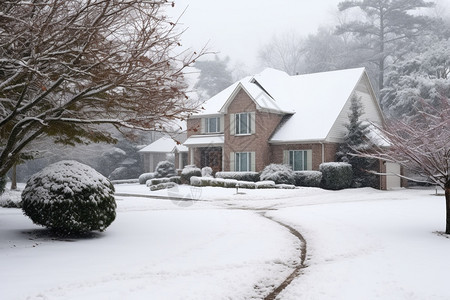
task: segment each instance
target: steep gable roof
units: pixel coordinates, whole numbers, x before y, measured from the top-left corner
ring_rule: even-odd
[[[217,94],[202,104],[202,110],[198,113],[193,115],[193,117],[201,117],[210,115],[225,114],[228,106],[235,96],[240,90],[244,90],[255,103],[258,109],[278,113],[289,114],[294,113],[293,111],[285,108],[279,103],[276,102],[251,76],[247,76]]]
[[[285,106],[289,105],[296,113],[284,123],[273,135],[270,142],[309,141],[320,141],[325,140],[327,136],[364,73],[364,68],[357,68],[344,70],[293,76],[286,80],[286,84],[282,86],[275,80],[272,81],[266,77],[256,78],[266,89],[272,96]]]
[[[244,90],[256,104],[257,109],[289,115],[271,137],[270,142],[275,143],[327,141],[330,132],[342,117],[346,112],[348,102],[360,82],[366,84],[368,91],[372,89],[369,82],[367,86],[368,78],[364,68],[358,68],[309,74],[290,76],[285,72],[269,68],[256,75],[246,77],[216,95],[204,103],[204,110],[194,117],[226,113],[228,106],[239,91]],[[381,112],[375,98],[374,94],[370,92],[371,100],[376,107],[373,111],[379,116],[375,119],[382,119]]]

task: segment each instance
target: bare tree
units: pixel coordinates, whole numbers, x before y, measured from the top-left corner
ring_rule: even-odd
[[[303,38],[294,32],[288,32],[279,36],[274,36],[270,42],[269,42],[260,49],[258,55],[260,61],[263,66],[275,68],[284,71],[290,75],[295,75],[303,72],[303,65],[305,47]]]
[[[387,125],[385,129],[380,129],[388,142],[389,147],[376,149],[376,154],[366,152],[365,156],[374,157],[384,160],[395,162],[410,170],[414,173],[427,177],[432,182],[440,186],[445,190],[446,204],[446,233],[450,234],[450,130],[450,99],[445,97],[441,97],[441,103],[438,107],[432,106],[423,101],[420,106],[416,115],[412,118],[405,121],[390,121]]]
[[[175,4],[164,0],[36,0],[32,1],[1,1],[0,10],[0,176],[4,175],[21,157],[21,153],[35,140],[44,136],[52,137],[54,142],[73,145],[105,141],[109,142],[114,139],[106,129],[104,123],[118,128],[161,129],[171,120],[184,117],[195,109],[186,98],[183,70],[203,53],[176,53],[181,33],[176,30],[176,22],[172,22],[164,15],[164,10]]]

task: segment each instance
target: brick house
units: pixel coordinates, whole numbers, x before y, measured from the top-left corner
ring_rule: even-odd
[[[383,116],[368,76],[364,68],[356,68],[337,71],[291,76],[281,71],[268,69],[256,75],[247,77],[233,84],[204,103],[203,110],[187,119],[187,139],[183,144],[189,148],[189,163],[200,167],[209,166],[215,171],[262,171],[265,166],[271,163],[283,163],[291,166],[293,170],[318,170],[321,163],[335,161],[336,151],[346,132],[345,125],[348,121],[350,100],[354,94],[360,98],[364,109],[363,119],[378,124],[383,124]],[[386,181],[380,185],[386,185]]]

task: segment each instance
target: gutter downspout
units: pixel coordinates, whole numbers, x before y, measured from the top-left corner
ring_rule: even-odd
[[[325,160],[325,156],[324,143],[322,142],[320,142],[321,146],[321,159],[322,163],[326,162],[323,160]]]

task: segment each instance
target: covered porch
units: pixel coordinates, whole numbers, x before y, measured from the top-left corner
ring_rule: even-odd
[[[211,167],[214,173],[218,172],[223,170],[223,157],[224,135],[223,134],[219,135],[195,135],[190,137],[185,141],[184,146],[187,146],[189,150],[189,163],[201,168],[206,167]]]

